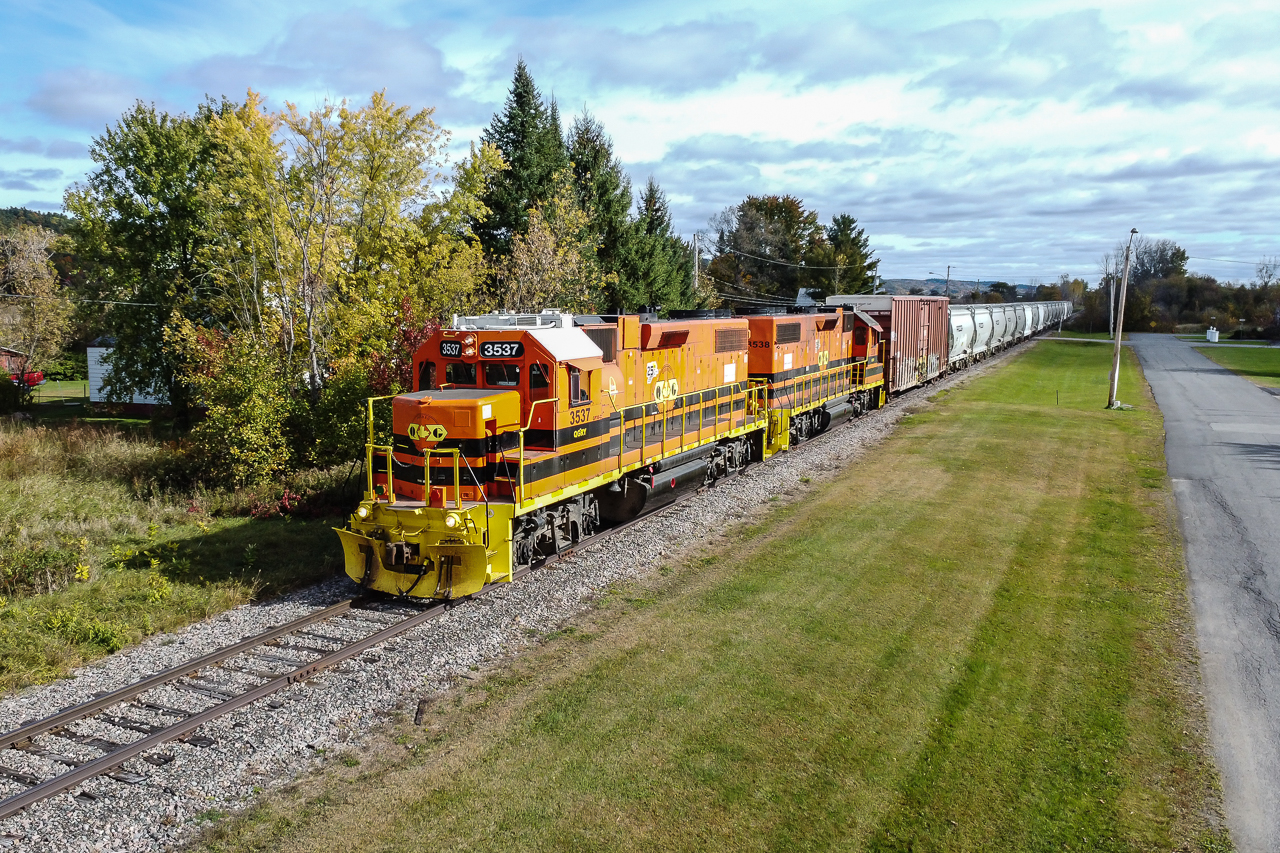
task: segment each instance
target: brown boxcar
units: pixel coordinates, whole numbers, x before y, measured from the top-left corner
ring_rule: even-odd
[[[935,379],[947,371],[949,348],[949,300],[945,297],[873,295],[836,295],[827,298],[828,305],[839,305],[868,314],[884,329],[883,358],[889,391],[896,393]]]

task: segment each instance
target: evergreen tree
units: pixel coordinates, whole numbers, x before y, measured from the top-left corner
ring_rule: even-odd
[[[843,293],[855,293],[870,292],[873,288],[879,261],[870,257],[869,238],[850,214],[840,214],[833,217],[831,225],[825,229],[825,240],[806,254],[805,263],[822,269],[814,269],[807,284],[810,296],[820,301],[828,295]]]
[[[514,238],[528,230],[529,211],[548,199],[555,175],[567,162],[555,103],[545,103],[525,65],[521,59],[517,64],[512,85],[503,109],[482,133],[482,142],[496,147],[509,168],[495,176],[481,202],[490,211],[487,218],[473,222],[473,230],[486,250],[498,254],[508,254]]]
[[[566,143],[580,207],[589,214],[592,229],[599,238],[598,258],[605,272],[621,273],[622,257],[633,231],[629,226],[628,214],[632,204],[631,183],[619,160],[614,156],[612,141],[598,121],[585,110],[575,120]],[[605,303],[611,305],[619,303],[619,293],[606,294]]]
[[[690,246],[673,233],[669,205],[659,185],[651,176],[640,196],[636,218],[627,225],[628,237],[622,242],[619,258],[619,280],[615,307],[632,312],[641,306],[660,306],[666,309],[705,307],[715,302],[710,291],[695,291],[693,283],[693,260]]]

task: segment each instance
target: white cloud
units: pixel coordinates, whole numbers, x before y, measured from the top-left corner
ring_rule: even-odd
[[[100,129],[141,96],[192,109],[205,92],[240,97],[249,86],[308,107],[326,97],[363,99],[384,86],[395,101],[434,107],[462,147],[502,104],[516,56],[523,55],[543,92],[557,96],[566,120],[585,103],[602,122],[638,183],[652,173],[669,193],[678,226],[687,233],[747,194],[794,193],[826,216],[846,210],[857,216],[883,251],[885,273],[919,274],[946,264],[1053,277],[1057,271],[1089,273],[1095,256],[1131,227],[1201,246],[1195,254],[1230,257],[1280,254],[1274,199],[1280,189],[1280,135],[1275,130],[1280,21],[1266,3],[1243,1],[1226,10],[1145,0],[1097,9],[1066,0],[1037,4],[987,3],[980,16],[957,4],[825,4],[825,10],[764,3],[692,6],[664,0],[629,6],[541,10],[529,3],[323,6],[262,8],[237,0],[218,14],[196,7],[166,9],[163,23],[86,8],[71,51],[82,67],[69,69],[27,60],[8,74],[13,84],[0,99],[0,163],[8,180],[32,186],[51,157],[84,158],[85,146],[57,127]],[[33,190],[0,188],[0,204],[25,202]],[[37,187],[46,196],[77,175],[68,172]]]

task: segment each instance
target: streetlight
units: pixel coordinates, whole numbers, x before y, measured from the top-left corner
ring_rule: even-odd
[[[947,267],[946,280],[946,285],[945,292],[948,299],[950,298],[949,285],[949,279],[951,266],[949,264]],[[935,276],[939,274],[934,272],[930,272],[927,274]]]
[[[1129,273],[1131,249],[1134,236],[1139,232],[1134,227],[1130,233],[1129,241],[1126,250],[1116,322],[1113,362],[1110,380],[1110,386],[1108,408],[1117,408],[1116,396],[1117,392],[1124,310],[1127,291],[1127,282]]]

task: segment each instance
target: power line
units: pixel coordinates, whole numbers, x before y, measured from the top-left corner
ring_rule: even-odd
[[[1246,261],[1227,259],[1210,258],[1195,256],[1188,256],[1188,259],[1200,260],[1227,263],[1241,264],[1251,266],[1256,266],[1261,262],[1255,261]]]
[[[730,248],[724,251],[734,254],[764,262],[795,268],[815,270],[841,270],[853,268],[857,266],[853,264],[840,266],[819,266],[803,264],[796,264],[774,259],[767,258],[756,256]]]
[[[726,287],[741,291],[745,293],[754,293],[756,296],[749,296],[732,293],[722,293],[718,294],[738,301],[781,306],[789,306],[793,303],[751,289],[704,274],[705,277]]]

